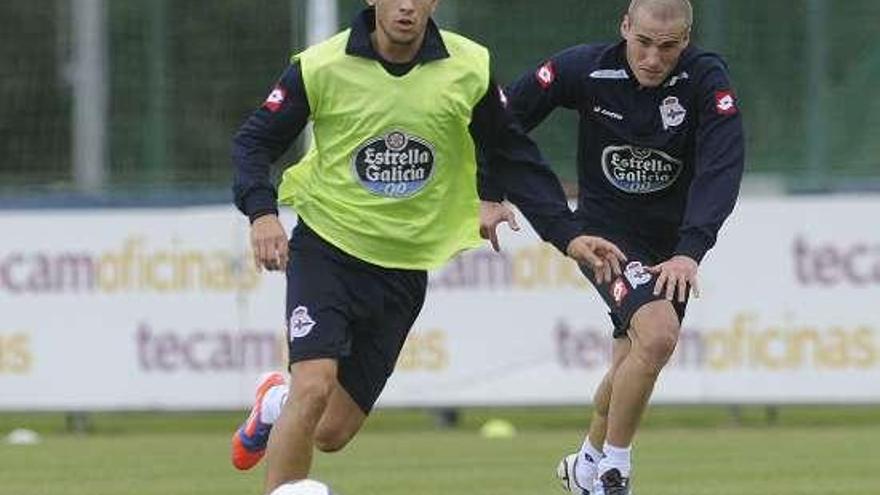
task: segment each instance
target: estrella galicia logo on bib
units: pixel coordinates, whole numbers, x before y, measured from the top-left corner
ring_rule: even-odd
[[[398,198],[411,196],[423,189],[432,176],[435,163],[435,155],[434,146],[426,140],[400,130],[394,130],[385,135],[372,138],[361,145],[353,154],[352,165],[355,176],[364,187],[372,193],[381,196]]]
[[[609,146],[604,149],[602,156],[602,166],[606,177],[614,186],[622,191],[629,193],[645,194],[664,190],[671,186],[678,178],[683,168],[681,160],[672,157],[664,152],[654,149],[637,147],[629,145]]]

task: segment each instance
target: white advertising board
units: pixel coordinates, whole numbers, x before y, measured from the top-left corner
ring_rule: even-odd
[[[230,207],[178,209],[3,212],[0,222],[0,409],[237,409],[249,403],[255,378],[264,370],[283,367],[285,346],[283,329],[284,281],[280,274],[256,274],[247,249],[247,222]],[[701,267],[702,298],[691,301],[677,352],[657,383],[654,402],[692,403],[880,403],[880,230],[873,219],[880,217],[880,198],[818,198],[742,200]],[[428,299],[379,404],[386,406],[523,405],[587,403],[610,358],[610,326],[603,302],[574,266],[527,228],[518,234],[502,233],[503,253],[482,249],[463,254],[431,276]]]

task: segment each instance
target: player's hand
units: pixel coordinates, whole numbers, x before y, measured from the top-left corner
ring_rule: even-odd
[[[627,259],[623,252],[613,243],[601,237],[582,235],[571,240],[566,249],[566,254],[580,264],[590,266],[593,270],[598,284],[609,282],[616,276],[621,275],[621,263]]]
[[[503,203],[487,201],[480,201],[480,236],[484,239],[489,240],[493,249],[497,252],[501,250],[497,236],[497,226],[501,223],[506,222],[513,231],[519,231],[520,229],[514,213],[510,207]]]
[[[251,225],[251,243],[254,255],[254,259],[258,271],[264,269],[271,271],[280,271],[285,270],[288,262],[288,239],[284,229],[277,216],[273,214],[259,216]]]
[[[688,256],[677,255],[662,263],[646,269],[658,277],[653,291],[655,296],[659,296],[665,292],[665,300],[672,301],[677,296],[677,300],[682,303],[686,301],[688,286],[695,297],[699,299],[700,293],[697,276],[698,266],[697,262]]]

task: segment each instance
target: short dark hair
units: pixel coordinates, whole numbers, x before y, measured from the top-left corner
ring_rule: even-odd
[[[631,0],[629,8],[627,12],[630,17],[640,8],[648,8],[651,14],[660,18],[669,20],[681,18],[685,19],[686,28],[690,28],[693,24],[693,11],[692,6],[689,0]]]

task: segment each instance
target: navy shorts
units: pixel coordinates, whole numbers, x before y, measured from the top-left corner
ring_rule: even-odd
[[[321,238],[301,221],[293,230],[290,242],[290,261],[287,268],[287,288],[286,311],[289,364],[311,359],[330,358],[338,360],[338,381],[363,411],[369,413],[391,374],[406,338],[423,305],[427,283],[427,271],[388,269],[368,263],[345,253]]]
[[[653,295],[656,277],[644,269],[670,259],[672,255],[668,253],[659,253],[649,247],[646,241],[625,240],[619,237],[595,234],[615,243],[624,253],[629,261],[622,267],[624,274],[600,285],[596,283],[595,275],[589,266],[580,266],[582,272],[595,287],[609,308],[609,315],[614,326],[613,337],[618,338],[626,337],[633,316],[639,308],[653,301],[665,299],[665,290],[659,295]],[[684,319],[687,303],[687,297],[684,303],[672,302],[680,323]]]

